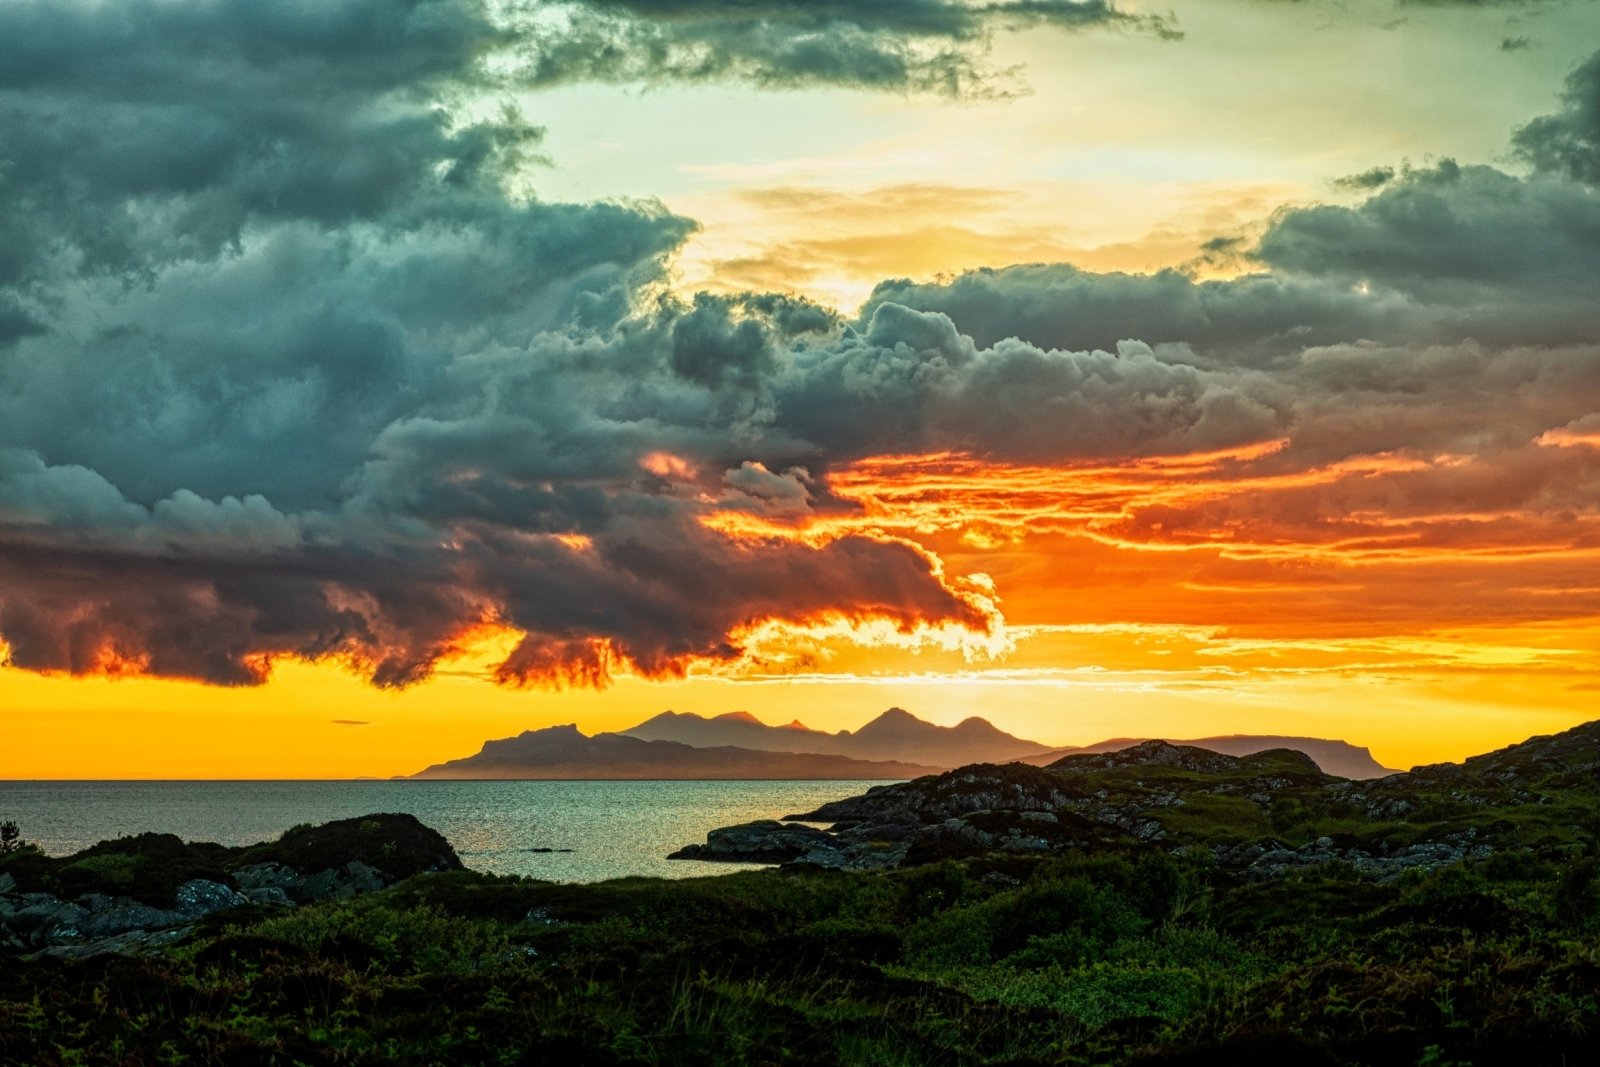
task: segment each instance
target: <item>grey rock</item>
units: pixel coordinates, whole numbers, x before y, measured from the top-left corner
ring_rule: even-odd
[[[345,883],[353,893],[375,892],[385,887],[385,881],[378,871],[361,861],[357,860],[347,863],[344,869]]]
[[[307,903],[340,898],[353,894],[342,893],[337,869],[327,869],[303,878],[287,891],[297,903]]]
[[[293,906],[293,902],[285,890],[276,886],[265,886],[263,887],[245,890],[244,894],[251,902],[258,903]]]
[[[44,944],[51,941],[76,939],[82,936],[83,927],[90,914],[88,910],[79,905],[50,897],[47,902],[35,903],[17,910],[8,920],[8,924],[15,934],[32,944]]]
[[[248,893],[252,890],[274,888],[285,891],[302,880],[299,872],[281,864],[269,862],[242,867],[232,872],[234,879],[241,891]]]
[[[1020,818],[1025,821],[1042,823],[1059,824],[1059,817],[1055,814],[1051,812],[1041,811],[1025,811],[1020,813]]]
[[[90,939],[106,939],[137,931],[152,931],[184,923],[185,916],[176,911],[158,909],[124,898],[121,904],[102,908],[94,912],[83,924],[83,935]]]
[[[77,899],[77,903],[94,913],[120,906],[127,898],[114,897],[106,894],[90,892],[80,895]]]
[[[754,822],[711,830],[704,846],[690,845],[672,854],[667,858],[735,862],[784,863],[818,851],[838,849],[833,835],[820,829],[793,823],[781,823],[775,820],[760,820]]]
[[[76,960],[111,954],[130,956],[154,955],[163,948],[180,940],[190,932],[186,925],[153,931],[135,930],[114,936],[81,943],[51,945],[33,953],[28,959],[52,958],[66,960]]]
[[[844,869],[849,863],[849,858],[845,852],[831,848],[813,850],[789,861],[785,866],[807,866],[828,869]]]
[[[862,832],[856,836],[863,841],[892,842],[901,842],[909,840],[916,831],[916,826],[894,822],[888,823],[867,825],[861,828]]]
[[[247,898],[224,884],[206,879],[194,879],[180,885],[175,895],[175,909],[184,916],[194,918],[217,911],[242,905],[248,902]]]
[[[286,893],[297,902],[309,902],[336,899],[346,899],[362,893],[372,892],[383,888],[385,883],[376,870],[360,861],[352,861],[343,867],[324,870],[305,877],[286,889]]]
[[[16,882],[14,876],[8,872],[0,872],[0,894],[9,894],[16,888]]]

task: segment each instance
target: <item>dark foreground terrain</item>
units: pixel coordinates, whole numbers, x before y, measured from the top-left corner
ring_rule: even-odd
[[[151,836],[125,839],[56,860],[19,847],[0,857],[0,1061],[27,1064],[133,1063],[972,1064],[1583,1064],[1600,1062],[1600,723],[1468,761],[1359,784],[1327,776],[1297,753],[1270,752],[1239,758],[1154,743],[1117,754],[1071,756],[1050,767],[978,766],[883,789],[806,814],[828,831],[771,823],[720,831],[691,854],[758,853],[785,866],[690,880],[561,885],[468,873],[413,819],[388,815],[293,831],[278,843],[238,851]]]

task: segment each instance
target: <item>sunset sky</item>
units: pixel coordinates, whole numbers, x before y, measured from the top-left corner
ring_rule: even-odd
[[[893,704],[942,724],[979,714],[1012,733],[1060,745],[1127,736],[1281,733],[1346,738],[1392,768],[1457,758],[1598,717],[1600,670],[1600,4],[1584,0],[331,0],[6,0],[0,8],[0,778],[339,777],[409,773],[524,729],[574,722],[587,732],[626,727],[666,709],[852,729]]]

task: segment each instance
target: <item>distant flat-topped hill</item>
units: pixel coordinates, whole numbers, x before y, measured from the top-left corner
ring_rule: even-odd
[[[1344,741],[1305,737],[1261,735],[1229,735],[1195,739],[1170,741],[1170,745],[1203,749],[1230,756],[1245,756],[1274,749],[1287,749],[1303,753],[1311,758],[1324,773],[1359,780],[1382,777],[1399,772],[1378,764],[1366,747],[1356,746]],[[1131,748],[1151,740],[1147,738],[1116,738],[1085,746],[1069,746],[1027,756],[1019,761],[1045,767],[1067,755],[1109,753]]]
[[[486,742],[478,754],[429,767],[409,778],[466,780],[565,779],[647,780],[652,779],[848,779],[852,780],[903,779],[934,772],[942,768],[898,761],[867,761],[836,755],[761,751],[729,746],[697,748],[673,741],[649,741],[613,733],[585,736],[574,724],[524,732],[518,736]]]
[[[761,751],[818,753],[868,760],[901,760],[946,768],[977,761],[1002,762],[1049,753],[1050,747],[1005,733],[982,718],[972,717],[952,727],[943,727],[920,719],[901,708],[891,708],[854,732],[847,730],[832,734],[808,728],[798,722],[783,726],[769,726],[744,711],[708,718],[690,713],[665,712],[620,733],[645,740],[673,741],[694,746],[732,745]]]

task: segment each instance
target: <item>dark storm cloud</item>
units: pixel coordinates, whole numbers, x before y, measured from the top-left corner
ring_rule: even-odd
[[[15,665],[33,670],[130,671],[254,685],[280,656],[342,659],[384,686],[419,681],[477,625],[509,626],[527,635],[498,669],[503,680],[599,683],[620,664],[658,675],[740,655],[739,633],[771,617],[984,625],[983,604],[912,546],[854,535],[827,543],[724,535],[704,523],[715,512],[785,522],[847,506],[828,486],[832,469],[873,453],[957,450],[1031,463],[1202,451],[1290,438],[1281,462],[1331,462],[1363,450],[1509,451],[1600,409],[1594,300],[1600,207],[1563,166],[1527,179],[1454,164],[1401,173],[1361,205],[1285,212],[1252,251],[1263,272],[1231,281],[1089,273],[1054,264],[974,273],[937,285],[885,282],[858,318],[773,294],[665,296],[668,260],[695,227],[655,203],[547,204],[518,195],[541,135],[516,113],[461,104],[494,88],[492,57],[538,44],[502,31],[468,0],[350,0],[264,5],[176,1],[120,4],[22,3],[0,6],[0,629]],[[733,26],[917,34],[962,45],[1008,19],[1059,20],[1088,5],[906,3],[727,6]],[[584,5],[596,17],[692,30],[724,4]]]
[[[572,0],[533,6],[524,26],[523,76],[538,86],[576,81],[645,82],[748,81],[771,89],[820,84],[961,95],[1008,91],[1007,72],[994,70],[987,61],[988,40],[995,31],[1043,25],[1069,29],[1107,27],[1178,36],[1168,17],[1127,15],[1108,0],[996,0],[987,4],[947,0],[835,0],[795,3],[772,0]]]
[[[328,226],[393,210],[434,181],[481,188],[537,140],[540,132],[516,121],[456,125],[430,99],[447,87],[476,81],[480,59],[502,36],[468,0],[340,0],[334,3],[257,4],[138,0],[110,5],[23,0],[0,6],[0,175],[10,206],[0,230],[0,283],[36,284],[54,270],[140,276],[165,263],[212,254],[236,241],[251,220],[301,219]]]
[[[1536,119],[1517,130],[1513,137],[1513,146],[1516,152],[1541,170],[1592,184],[1600,184],[1600,52],[1591,57],[1568,77],[1561,97],[1564,107],[1560,112]]]
[[[858,540],[832,546],[742,545],[705,532],[668,484],[640,469],[640,457],[683,440],[706,453],[740,400],[710,390],[763,371],[697,331],[695,316],[642,325],[633,316],[638,287],[653,283],[694,224],[649,204],[547,205],[508,195],[508,182],[534,159],[541,132],[508,110],[471,117],[448,106],[466,92],[492,90],[485,59],[512,39],[472,0],[363,0],[269,5],[180,2],[18,3],[0,7],[0,623],[15,665],[51,671],[130,669],[239,685],[261,681],[273,656],[346,657],[384,685],[422,678],[464,629],[489,621],[529,631],[506,676],[601,657],[672,671],[684,655],[731,656],[728,631],[781,610],[981,621],[909,548]],[[641,414],[626,385],[660,350],[700,377]],[[779,336],[832,321],[818,309],[758,296],[746,301]]]

